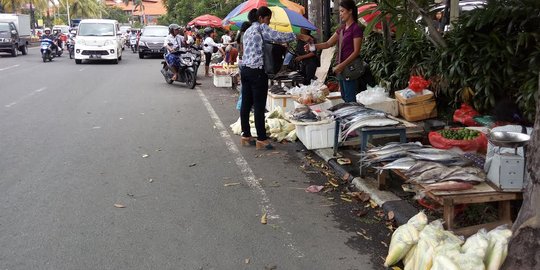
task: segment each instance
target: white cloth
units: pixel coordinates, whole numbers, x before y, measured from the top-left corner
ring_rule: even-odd
[[[174,49],[177,49],[182,46],[184,37],[180,35],[172,36],[174,35],[170,34],[165,38],[164,45],[164,47],[170,44],[173,44],[170,46]]]
[[[226,34],[222,36],[221,39],[223,44],[227,44],[231,43],[232,38],[228,35]]]
[[[219,47],[219,45],[210,37],[206,37],[204,41],[203,42],[203,51],[206,53],[213,53],[214,49],[214,47]]]

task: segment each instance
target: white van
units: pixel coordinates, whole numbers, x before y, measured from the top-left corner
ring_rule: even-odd
[[[80,21],[75,41],[74,56],[76,64],[81,64],[83,60],[112,60],[116,65],[122,58],[122,52],[121,33],[119,29],[119,25],[116,20],[94,19],[85,19]]]

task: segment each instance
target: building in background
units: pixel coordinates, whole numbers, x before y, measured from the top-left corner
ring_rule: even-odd
[[[166,15],[167,11],[164,5],[163,0],[142,0],[141,5],[134,5],[132,0],[127,6],[123,1],[113,0],[105,0],[105,4],[108,6],[115,6],[121,9],[129,15],[130,15],[133,21],[138,21],[144,24],[157,24],[157,19],[162,15]]]

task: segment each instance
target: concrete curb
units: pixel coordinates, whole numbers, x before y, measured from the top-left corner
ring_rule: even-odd
[[[332,149],[319,149],[312,151],[315,153],[329,165],[337,174],[341,178],[348,181],[354,189],[368,193],[373,201],[387,212],[393,211],[395,216],[395,220],[399,225],[404,224],[413,216],[418,213],[418,210],[408,203],[397,196],[393,193],[388,191],[379,190],[374,181],[367,179],[352,176],[346,169],[337,162]]]

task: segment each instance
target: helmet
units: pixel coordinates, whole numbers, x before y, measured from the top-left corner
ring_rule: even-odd
[[[51,29],[47,27],[48,28],[44,28],[44,32],[49,31],[50,33]]]
[[[214,31],[214,29],[210,27],[206,27],[204,30],[204,33],[208,35],[209,34],[213,33]]]
[[[169,30],[174,30],[178,29],[178,31],[181,27],[177,24],[170,24],[169,26]]]

